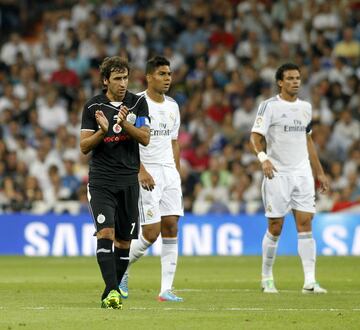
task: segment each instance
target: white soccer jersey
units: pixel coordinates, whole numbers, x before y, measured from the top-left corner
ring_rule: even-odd
[[[171,98],[165,95],[165,100],[160,103],[154,101],[144,92],[137,94],[140,95],[144,94],[148,104],[150,121],[150,142],[146,147],[141,145],[140,146],[140,156],[141,162],[145,165],[158,164],[168,166],[175,167],[175,163],[172,146],[172,140],[177,140],[180,123],[180,116],[178,104]]]
[[[298,99],[293,102],[289,102],[282,99],[278,95],[260,103],[256,119],[252,131],[265,136],[267,147],[267,155],[277,170],[274,175],[312,175],[307,147],[307,141],[306,134],[311,132],[311,125],[312,111],[311,104],[305,101]]]

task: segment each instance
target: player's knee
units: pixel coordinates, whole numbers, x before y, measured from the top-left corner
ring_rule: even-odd
[[[282,223],[274,222],[269,224],[269,228],[268,229],[270,233],[274,236],[280,236],[282,229],[282,225],[283,227]]]
[[[166,216],[168,217],[163,217],[161,223],[161,233],[163,237],[176,237],[178,232],[178,217],[172,216]]]
[[[114,240],[114,229],[112,228],[104,228],[99,231],[98,231],[96,235],[98,239],[107,239]]]
[[[160,233],[160,231],[155,228],[148,228],[144,229],[144,227],[142,233],[143,236],[148,242],[153,243],[156,241]]]
[[[176,237],[178,232],[178,228],[177,223],[172,223],[174,224],[167,224],[166,226],[162,226],[161,233],[163,237]]]
[[[123,240],[115,239],[114,244],[117,248],[122,249],[129,249],[131,244],[131,240],[125,240],[127,241]]]
[[[309,215],[309,216],[304,217],[299,219],[297,219],[297,228],[298,232],[308,232],[312,230],[312,219],[313,217]]]
[[[312,231],[312,226],[311,221],[307,221],[305,222],[305,221],[300,223],[299,222],[297,226],[298,232],[308,232]]]

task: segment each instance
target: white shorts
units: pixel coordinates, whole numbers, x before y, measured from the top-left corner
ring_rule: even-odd
[[[265,212],[265,216],[268,218],[276,218],[285,216],[291,209],[306,212],[315,213],[315,188],[313,176],[276,176],[272,179],[264,178],[262,185],[262,195]]]
[[[143,225],[157,223],[161,221],[161,217],[170,215],[183,216],[183,202],[180,176],[176,168],[161,166],[146,166],[146,170],[151,174],[155,182],[155,186],[152,191],[148,191],[140,187],[139,208],[139,212],[140,224]]]

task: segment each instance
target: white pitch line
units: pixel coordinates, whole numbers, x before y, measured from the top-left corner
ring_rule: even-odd
[[[237,307],[217,308],[213,307],[209,308],[197,308],[175,307],[132,307],[128,308],[125,308],[125,310],[145,311],[194,311],[205,312],[210,311],[212,312],[217,311],[219,312],[224,311],[257,312],[360,312],[360,308],[347,308],[349,309],[341,308],[272,308],[264,308],[242,307]],[[100,309],[97,307],[78,308],[68,307],[53,307],[39,306],[37,307],[20,307],[19,310],[73,310],[77,309],[96,310]],[[0,310],[10,310],[12,309],[0,305]]]
[[[175,289],[175,291],[180,292],[261,292],[261,289],[243,289],[237,288],[217,289],[200,289],[185,288],[181,289]],[[331,289],[327,292],[334,294],[360,294],[360,291],[356,290],[347,291],[335,290],[331,290]],[[280,292],[289,293],[297,293],[301,292],[301,287],[297,290],[289,290],[281,289],[277,288]]]
[[[158,308],[134,307],[130,307],[129,310],[155,310],[160,311],[158,310],[175,311],[238,311],[261,312],[304,312],[308,311],[323,312],[336,312],[343,311],[343,312],[347,311],[360,312],[360,308],[351,308],[347,309],[341,308],[279,308],[271,309],[246,307],[242,308],[241,307],[219,308],[208,308],[204,309],[198,308],[179,308],[175,307],[163,308],[164,309]]]

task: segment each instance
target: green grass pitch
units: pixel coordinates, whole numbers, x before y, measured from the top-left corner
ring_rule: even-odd
[[[182,303],[161,303],[156,301],[160,283],[160,261],[158,257],[145,257],[133,266],[129,283],[130,297],[124,301],[124,310],[100,310],[100,294],[103,288],[100,272],[95,258],[38,258],[1,256],[0,261],[0,329],[58,329],[220,329],[360,329],[360,259],[356,257],[318,257],[317,277],[321,284],[330,292],[326,295],[309,296],[301,294],[303,276],[299,257],[278,257],[274,269],[277,286],[281,293],[277,295],[261,294],[259,285],[261,257],[180,257],[175,282],[176,292],[186,300]]]

